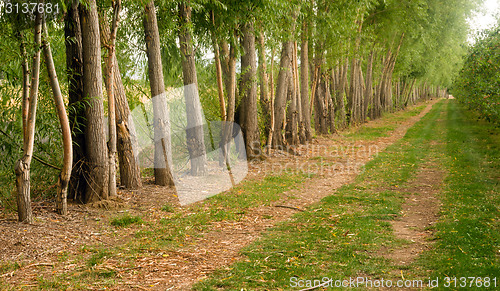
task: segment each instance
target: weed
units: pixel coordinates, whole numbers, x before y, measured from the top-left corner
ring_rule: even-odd
[[[140,216],[132,216],[128,214],[125,215],[120,217],[113,218],[110,223],[112,225],[118,227],[126,227],[132,224],[141,224],[144,222]]]

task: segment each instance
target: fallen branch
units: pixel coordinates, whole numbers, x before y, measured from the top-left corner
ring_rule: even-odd
[[[273,207],[277,207],[291,209],[299,211],[304,212],[305,210],[295,207],[291,206],[283,205],[276,205]]]
[[[0,275],[0,278],[10,276],[11,278],[16,270],[14,270],[14,271]]]
[[[315,289],[328,286],[333,280],[331,278],[331,280],[324,282],[321,284],[311,287],[299,290],[300,291],[314,290]]]
[[[21,268],[19,269],[23,269],[37,266],[53,266],[53,264],[51,263],[33,263],[35,264],[31,264]]]
[[[12,277],[15,272],[19,270],[28,268],[38,266],[53,266],[53,264],[51,263],[33,263],[35,264],[26,265],[28,266],[21,267],[8,273],[7,273],[0,275],[0,278],[9,276]]]

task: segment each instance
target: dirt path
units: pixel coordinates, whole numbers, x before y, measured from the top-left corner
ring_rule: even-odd
[[[383,137],[373,141],[362,140],[349,142],[341,136],[318,137],[313,143],[298,148],[299,156],[292,156],[277,152],[272,153],[267,161],[250,164],[249,179],[257,179],[286,170],[291,171],[305,170],[314,175],[296,189],[283,193],[282,199],[269,206],[262,206],[249,209],[239,221],[224,221],[211,223],[208,231],[199,237],[189,239],[186,247],[166,254],[156,255],[152,254],[137,259],[135,268],[117,273],[118,278],[115,290],[189,290],[194,283],[204,278],[215,269],[227,266],[240,258],[239,253],[242,248],[261,236],[262,232],[278,223],[289,219],[294,213],[332,193],[343,185],[351,183],[367,162],[388,146],[404,136],[407,130],[426,114],[438,100],[433,100],[428,103],[426,108],[418,115],[403,122],[387,137]],[[49,274],[56,271],[48,269],[43,272],[33,262],[46,263],[49,267],[61,254],[61,249],[69,253],[77,253],[81,245],[99,241],[110,246],[128,238],[113,237],[109,224],[99,223],[102,212],[78,208],[74,205],[70,211],[72,215],[62,219],[42,208],[38,214],[43,225],[26,225],[21,227],[12,219],[0,218],[0,230],[4,234],[0,244],[0,261],[18,261],[23,256],[28,265],[4,277],[9,284],[17,282],[36,282],[39,274]],[[173,192],[164,190],[148,184],[142,191],[149,195],[140,195],[140,192],[128,192],[124,195],[125,201],[118,203],[128,203],[138,210],[145,211],[160,207],[157,201],[174,201]],[[400,228],[395,225],[403,233],[410,224],[402,219]],[[409,203],[405,208],[408,213],[419,212]],[[384,121],[378,120],[369,123],[365,126],[372,126]],[[64,266],[65,271],[73,270],[78,266]],[[421,183],[434,183],[423,179]],[[400,252],[407,253],[408,249]]]
[[[399,248],[391,250],[386,250],[381,254],[393,261],[400,269],[395,271],[398,273],[411,263],[422,253],[430,247],[431,242],[426,239],[433,234],[428,227],[437,222],[440,203],[436,196],[443,179],[443,172],[430,163],[421,168],[414,182],[413,180],[406,189],[401,189],[406,193],[405,202],[402,206],[402,217],[391,222],[396,237],[410,242],[404,245]]]
[[[236,222],[218,222],[212,224],[212,230],[201,237],[192,241],[193,245],[173,253],[169,253],[168,257],[156,257],[148,258],[148,263],[141,268],[139,272],[123,274],[127,286],[154,286],[153,289],[189,290],[194,283],[204,278],[215,269],[227,266],[236,260],[240,259],[239,252],[242,248],[258,238],[262,232],[280,222],[287,220],[295,213],[301,209],[331,194],[338,188],[353,181],[364,165],[387,147],[404,136],[407,130],[429,111],[436,101],[431,101],[420,114],[409,119],[402,123],[387,137],[383,137],[373,141],[367,141],[363,140],[350,143],[339,137],[330,138],[318,138],[315,144],[303,146],[298,149],[300,156],[282,158],[278,163],[298,166],[302,169],[311,169],[315,176],[298,189],[285,192],[285,197],[271,206],[263,206],[251,209],[246,213],[243,220]],[[315,168],[312,164],[317,164],[317,160],[310,159],[319,156],[323,157],[322,161],[333,163],[339,166],[332,170],[327,168]],[[250,170],[250,175],[258,175],[259,163]],[[405,211],[412,213],[419,210],[409,204]],[[397,232],[406,228],[407,222],[403,219],[401,228],[396,228]],[[341,146],[343,150],[341,154],[337,151]],[[413,222],[418,223],[419,218],[412,219]],[[405,253],[410,250],[400,250]]]

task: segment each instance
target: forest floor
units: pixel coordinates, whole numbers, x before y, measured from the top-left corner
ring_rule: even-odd
[[[409,273],[419,278],[429,276],[429,268],[420,267],[423,255],[433,249],[438,231],[434,226],[440,220],[447,201],[441,193],[452,168],[444,166],[442,149],[447,145],[446,108],[452,102],[434,100],[392,114],[337,135],[314,138],[313,143],[297,148],[298,156],[275,151],[264,161],[250,163],[248,177],[233,189],[193,204],[181,207],[173,190],[153,185],[149,180],[140,191],[119,191],[120,198],[87,206],[70,204],[70,215],[63,217],[56,215],[48,202],[35,204],[36,223],[29,225],[16,223],[14,214],[0,214],[0,289],[128,290],[251,289],[290,289],[292,276],[315,279],[325,276],[363,276],[369,278],[400,278]],[[421,132],[404,135],[426,115]],[[498,230],[498,216],[487,225]],[[493,236],[492,245],[498,244],[498,236]],[[494,257],[498,263],[499,258],[497,249]],[[499,166],[495,159],[490,167]],[[497,203],[489,195],[487,201]],[[337,251],[341,257],[330,256]]]

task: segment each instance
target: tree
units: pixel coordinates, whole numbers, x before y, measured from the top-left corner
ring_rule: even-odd
[[[106,72],[108,72],[105,76],[105,83],[108,93],[111,89],[111,83],[113,84],[113,94],[115,102],[116,114],[116,119],[117,147],[120,175],[120,183],[127,189],[137,189],[142,187],[141,175],[140,171],[139,164],[136,158],[137,142],[132,139],[136,136],[136,130],[132,119],[130,118],[131,114],[124,86],[122,80],[116,52],[116,45],[112,58],[112,64],[109,60],[111,56],[108,50],[108,55],[104,63]],[[101,13],[100,18],[101,43],[103,47],[111,47],[111,31],[105,13]],[[109,80],[112,72],[113,78],[112,82]],[[113,72],[109,71],[109,67],[113,67]]]
[[[258,158],[261,146],[257,118],[257,73],[256,62],[255,39],[254,29],[252,19],[242,25],[242,47],[244,52],[241,57],[242,74],[241,79],[241,88],[243,95],[242,102],[244,105],[243,117],[245,121],[242,129],[244,134],[247,157],[251,159]]]
[[[292,46],[293,42],[290,40],[285,40],[282,45],[282,50],[278,78],[277,83],[276,94],[274,102],[274,124],[272,140],[272,144],[273,148],[282,148],[286,145],[285,140],[283,136],[283,129],[285,125],[286,107],[286,100],[288,89],[288,83],[290,79],[288,74],[290,74],[291,64]]]
[[[308,142],[312,141],[311,116],[311,111],[309,103],[309,72],[308,67],[309,63],[308,56],[308,23],[306,19],[303,20],[301,35],[300,71],[300,97],[302,109],[302,118],[304,125],[304,130],[307,143]]]
[[[66,63],[69,101],[68,104],[68,113],[71,129],[73,145],[73,163],[69,189],[69,196],[79,201],[83,202],[87,185],[86,173],[89,171],[88,166],[85,162],[86,151],[85,128],[86,119],[85,118],[85,105],[83,91],[83,58],[82,35],[79,10],[79,0],[72,0],[68,8],[65,18],[65,25],[64,29],[66,52]]]
[[[155,147],[154,160],[155,184],[165,186],[173,186],[174,182],[170,166],[171,164],[171,157],[169,157],[170,149],[170,124],[166,98],[162,63],[160,49],[160,41],[154,1],[150,1],[145,7],[144,12],[144,17],[143,21],[146,45],[146,50],[148,58],[148,71],[150,83],[151,93],[153,100],[154,147]]]
[[[187,145],[190,157],[191,173],[194,176],[200,176],[205,174],[206,155],[203,132],[203,122],[201,112],[201,106],[198,95],[198,85],[195,62],[195,59],[190,28],[191,22],[191,7],[184,2],[178,3],[179,23],[179,37],[180,49],[182,56],[182,65],[184,89],[184,94],[186,105],[187,124],[186,135]]]
[[[56,211],[60,214],[67,215],[68,211],[67,206],[67,193],[72,167],[73,158],[71,132],[68,117],[65,108],[64,102],[56,72],[49,42],[48,41],[48,33],[45,21],[43,21],[43,28],[44,34],[43,46],[44,56],[51,87],[53,92],[54,101],[61,128],[63,141],[63,167],[59,176],[56,198]]]
[[[104,112],[103,103],[102,80],[101,57],[99,23],[97,10],[97,6],[95,0],[89,0],[87,4],[80,6],[81,29],[82,33],[83,69],[83,95],[86,101],[85,112],[86,124],[85,131],[86,153],[86,161],[88,164],[88,171],[86,179],[88,184],[83,199],[84,202],[91,202],[108,198],[108,186],[109,182],[108,163],[108,155],[104,125]]]
[[[115,51],[115,43],[119,20],[119,15],[121,8],[121,1],[119,0],[113,2],[114,11],[109,43],[108,44],[108,59],[106,63],[106,73],[108,81],[107,91],[108,97],[108,118],[109,140],[108,144],[109,148],[108,166],[109,168],[109,196],[111,197],[116,196],[116,158],[117,146],[116,119],[114,75],[115,71],[114,69]]]
[[[37,103],[39,83],[40,65],[40,52],[42,28],[42,22],[43,14],[36,12],[35,16],[34,33],[34,43],[36,51],[33,59],[31,79],[31,87],[29,91],[29,100],[23,100],[22,105],[29,107],[22,109],[23,115],[26,115],[25,119],[23,150],[23,157],[19,159],[15,166],[17,194],[18,218],[20,222],[33,223],[33,219],[31,206],[30,189],[30,169],[34,146],[35,130]],[[24,79],[26,79],[27,70],[23,68]],[[23,98],[28,97],[28,94],[23,94]],[[24,81],[24,87],[28,83]],[[27,91],[26,86],[23,91]]]

